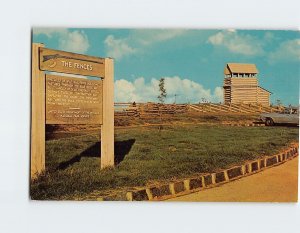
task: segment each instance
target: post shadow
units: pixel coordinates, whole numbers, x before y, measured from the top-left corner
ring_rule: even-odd
[[[57,170],[63,170],[67,168],[75,163],[80,161],[82,157],[90,157],[99,158],[101,154],[101,146],[100,142],[96,142],[95,144],[88,148],[84,151],[70,159],[70,160],[62,162],[58,165]],[[123,161],[125,157],[130,151],[132,147],[135,142],[135,139],[128,139],[130,140],[119,141],[115,141],[114,146],[115,157],[114,157],[116,165]]]

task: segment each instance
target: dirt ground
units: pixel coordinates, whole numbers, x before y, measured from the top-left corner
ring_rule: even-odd
[[[241,179],[213,188],[167,200],[168,201],[177,201],[222,202],[297,202],[298,196],[298,157],[281,165],[280,165]]]

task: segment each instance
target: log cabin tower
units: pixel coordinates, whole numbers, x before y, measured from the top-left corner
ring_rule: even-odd
[[[258,76],[258,71],[255,64],[228,63],[225,67],[224,72],[225,77],[224,78],[224,87],[223,85],[224,93],[224,104],[256,104],[266,106],[270,106],[270,96],[271,92],[259,86],[258,81],[257,74]]]

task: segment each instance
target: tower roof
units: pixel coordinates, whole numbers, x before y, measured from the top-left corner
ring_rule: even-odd
[[[224,74],[239,73],[244,73],[249,74],[247,73],[257,74],[258,72],[258,71],[255,64],[251,64],[235,63],[227,63],[227,64],[224,70]]]
[[[264,91],[269,92],[270,94],[274,94],[270,91],[269,91],[266,89],[260,86],[257,87]]]

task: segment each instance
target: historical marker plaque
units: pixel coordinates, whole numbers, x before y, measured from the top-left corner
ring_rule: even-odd
[[[104,77],[104,73],[105,59],[100,58],[67,52],[55,50],[44,48],[40,48],[40,69],[42,70],[53,71],[63,73],[76,74],[88,76]]]
[[[99,147],[99,156],[101,152],[101,168],[114,166],[114,80],[114,70],[113,59],[90,56],[45,48],[43,44],[32,43],[32,76],[31,80],[32,88],[31,141],[31,179],[36,179],[45,169],[45,159],[46,155],[45,146],[45,124],[97,124],[101,125],[101,151]],[[75,74],[86,76],[94,76],[100,78],[97,80],[90,80],[86,78],[79,78],[71,77],[62,74]],[[53,71],[63,75],[53,75],[47,74],[43,71]]]
[[[103,104],[102,89],[102,80],[90,80],[79,78],[73,78],[54,75],[46,75],[46,124],[102,124],[102,108]]]

